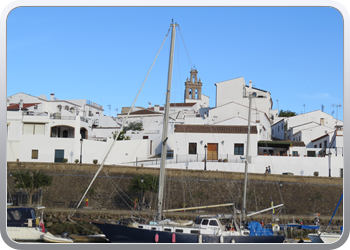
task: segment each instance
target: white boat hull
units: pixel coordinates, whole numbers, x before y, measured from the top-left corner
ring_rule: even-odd
[[[41,239],[46,242],[51,243],[73,243],[74,241],[74,240],[67,238],[58,237],[54,236],[51,234],[43,234],[42,236],[41,234]]]
[[[19,241],[42,241],[41,236],[41,235],[45,234],[38,228],[34,227],[7,227],[7,232],[9,236],[12,240]]]
[[[336,242],[341,236],[341,234],[323,233],[319,234],[309,234],[308,236],[312,243],[326,243],[330,244]]]
[[[323,233],[321,233],[320,237],[323,242],[326,243],[333,243],[337,241],[341,236],[341,234],[324,233]]]

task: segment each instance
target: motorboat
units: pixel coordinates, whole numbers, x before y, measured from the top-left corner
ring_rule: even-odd
[[[7,207],[7,232],[9,236],[12,240],[19,241],[42,241],[41,236],[45,234],[46,232],[43,221],[38,217],[36,217],[36,211],[42,211],[43,207],[36,207],[36,209],[33,207]]]

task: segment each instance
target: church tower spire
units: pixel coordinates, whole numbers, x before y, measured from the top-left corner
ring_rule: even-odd
[[[187,78],[186,82],[185,83],[185,102],[191,102],[191,100],[200,100],[202,99],[201,92],[202,88],[202,84],[201,80],[197,78],[198,71],[195,69],[191,69],[190,74],[190,79]]]

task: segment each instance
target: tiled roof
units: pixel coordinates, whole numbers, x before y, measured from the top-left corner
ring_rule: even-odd
[[[279,145],[290,145],[298,147],[305,147],[305,145],[304,141],[277,141],[273,140],[275,141],[258,141],[258,144],[261,145],[271,146],[275,145],[276,148]]]
[[[7,108],[7,110],[19,110],[19,104],[17,103],[13,104],[10,104]],[[23,110],[28,108],[29,107],[39,104],[42,104],[40,103],[24,103],[22,109]]]
[[[175,131],[173,132],[180,133],[222,133],[241,134],[247,134],[248,132],[248,126],[241,126],[221,125],[175,125]],[[257,130],[256,126],[251,126],[250,134],[257,134]]]
[[[141,109],[143,110],[139,110],[132,112],[130,112],[130,115],[138,115],[153,114],[162,114],[154,111],[153,111],[145,109]]]
[[[176,106],[181,107],[190,107],[195,105],[197,103],[170,103],[170,107],[178,107]]]

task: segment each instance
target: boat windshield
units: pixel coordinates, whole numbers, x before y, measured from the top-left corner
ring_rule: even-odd
[[[197,225],[201,224],[202,218],[196,218],[195,224],[199,224]]]

